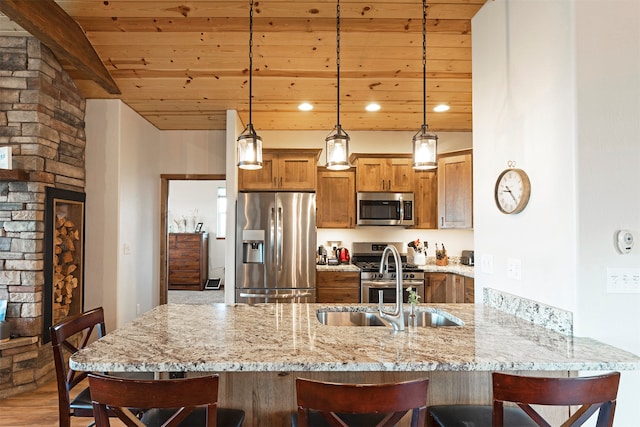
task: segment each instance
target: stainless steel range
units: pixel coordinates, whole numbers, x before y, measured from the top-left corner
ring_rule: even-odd
[[[361,303],[377,303],[379,299],[379,291],[383,290],[383,302],[395,303],[395,284],[397,275],[393,263],[389,263],[389,271],[384,273],[379,272],[382,253],[387,245],[393,245],[401,253],[402,263],[402,283],[404,288],[413,287],[424,302],[424,271],[415,266],[406,262],[406,253],[402,252],[403,246],[402,242],[354,242],[352,246],[352,253],[351,257],[352,263],[361,269]],[[408,293],[403,291],[403,300],[407,303]]]

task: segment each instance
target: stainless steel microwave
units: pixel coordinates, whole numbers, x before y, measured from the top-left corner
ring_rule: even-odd
[[[414,193],[359,193],[357,195],[357,225],[364,225],[407,226],[414,225]]]

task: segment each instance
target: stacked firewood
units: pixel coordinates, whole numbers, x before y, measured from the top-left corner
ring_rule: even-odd
[[[77,243],[80,238],[80,233],[74,222],[65,217],[57,217],[54,229],[54,251],[53,266],[54,270],[53,279],[53,303],[54,319],[62,319],[68,316],[70,310],[73,297],[73,291],[78,285],[78,278],[76,277],[78,268],[77,251]]]

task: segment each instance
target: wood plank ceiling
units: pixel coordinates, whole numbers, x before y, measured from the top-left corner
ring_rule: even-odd
[[[60,59],[86,98],[119,98],[161,130],[200,130],[225,128],[225,110],[236,109],[245,124],[248,120],[248,86],[249,0],[55,0],[80,25],[122,93],[111,95],[67,61]],[[301,1],[297,0],[254,1],[253,92],[252,121],[256,130],[331,130],[336,123],[336,2],[332,0]],[[341,0],[340,87],[340,122],[345,130],[419,130],[423,116],[422,77],[422,0]],[[471,80],[471,19],[487,0],[429,0],[427,19],[427,122],[433,131],[470,131],[472,127]],[[0,20],[0,34],[20,34],[20,28],[3,16]],[[311,112],[301,112],[296,108],[303,100],[315,106]],[[363,109],[371,101],[381,105],[381,111],[370,113]],[[452,107],[448,112],[436,113],[431,110],[442,102]]]

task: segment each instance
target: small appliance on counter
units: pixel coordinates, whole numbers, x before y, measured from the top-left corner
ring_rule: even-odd
[[[463,250],[461,255],[460,262],[461,264],[465,265],[474,266],[474,251],[472,250]]]

